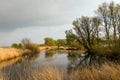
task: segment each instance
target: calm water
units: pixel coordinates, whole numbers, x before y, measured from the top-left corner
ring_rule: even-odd
[[[66,72],[68,72],[70,69],[75,68],[82,66],[87,65],[89,61],[89,59],[88,57],[85,61],[85,54],[83,54],[79,52],[66,52],[55,50],[51,50],[49,51],[44,51],[37,54],[31,55],[27,55],[21,58],[20,56],[20,58],[16,58],[11,60],[5,61],[0,63],[0,67],[1,71],[8,73],[12,74],[10,75],[12,76],[16,76],[16,74],[28,72],[30,69],[30,71],[35,69],[38,68],[42,69],[45,66],[49,66],[58,67],[56,68],[61,69],[65,71]]]
[[[15,66],[17,67],[18,66],[22,66],[24,64],[28,64],[30,68],[31,67],[34,68],[39,66],[40,67],[47,66],[45,65],[50,66],[54,66],[60,68],[65,69],[70,66],[73,67],[74,67],[79,63],[80,59],[84,58],[85,55],[79,52],[74,52],[62,51],[54,50],[51,50],[47,51],[43,51],[39,53],[36,54],[23,56],[22,58],[20,57],[6,61],[2,62],[0,62],[0,69],[1,69],[5,68],[4,69]]]

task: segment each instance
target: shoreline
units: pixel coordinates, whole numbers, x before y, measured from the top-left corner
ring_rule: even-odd
[[[11,48],[0,48],[0,61],[4,61],[10,59],[20,56],[24,55],[25,54],[23,50],[19,49]]]
[[[29,54],[29,50],[18,49],[14,48],[0,48],[0,62],[7,60],[8,60],[18,57],[28,54]],[[86,51],[80,50],[67,50],[68,47],[62,47],[59,49],[58,48],[57,46],[42,46],[38,48],[40,49],[39,50],[40,52],[46,50],[57,49],[60,51],[65,51],[69,52],[74,51],[84,52]]]

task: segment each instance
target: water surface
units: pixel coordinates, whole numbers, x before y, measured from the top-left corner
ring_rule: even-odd
[[[81,64],[83,67],[85,64],[85,67],[87,63],[88,65],[89,59],[88,57],[84,62],[85,56],[85,55],[86,54],[75,51],[76,52],[67,51],[62,51],[54,50],[51,50],[47,51],[41,51],[43,52],[28,55],[18,58],[13,59],[11,60],[5,61],[0,63],[1,67],[0,66],[1,71],[5,73],[9,73],[11,77],[11,78],[15,79],[15,75],[17,80],[17,77],[19,77],[18,75],[24,76],[24,73],[30,73],[28,72],[34,70],[38,68],[41,69],[45,67],[46,66],[50,66],[55,67],[66,72],[69,72],[69,70],[76,68],[79,66],[80,68]]]

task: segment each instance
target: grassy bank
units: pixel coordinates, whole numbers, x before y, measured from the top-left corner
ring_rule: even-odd
[[[24,53],[24,51],[20,49],[10,48],[0,48],[0,61],[6,60],[20,56],[22,56]]]
[[[27,48],[25,49],[9,48],[0,48],[0,61],[2,61],[14,58],[20,56],[25,55],[23,54],[33,53],[31,54],[36,53],[42,51],[48,49],[46,50],[54,49],[57,47],[55,46],[42,46],[38,47],[38,46],[32,44],[32,45],[27,46]]]
[[[69,77],[68,75],[69,80],[120,80],[120,75],[119,77],[120,71],[120,65],[118,64],[113,63],[109,62],[103,64],[99,67],[95,67],[93,66],[89,68],[84,68],[80,70],[72,71],[74,72],[70,73]]]
[[[41,69],[37,68],[33,70],[29,69],[24,69],[24,72],[23,73],[19,73],[17,72],[17,74],[13,77],[11,77],[11,75],[9,71],[6,74],[4,71],[0,72],[0,79],[3,80],[120,80],[120,75],[119,77],[120,71],[120,64],[115,63],[111,62],[108,62],[104,63],[100,66],[98,67],[92,66],[88,68],[83,68],[71,71],[70,73],[66,74],[65,72],[58,69],[54,67],[45,67]],[[16,70],[17,71],[17,68],[15,68]]]
[[[54,49],[58,47],[56,46],[40,46],[40,47],[36,45],[32,44],[28,45],[24,47],[26,48],[21,49],[23,48],[20,49],[14,48],[0,48],[0,61],[2,61],[14,58],[19,56],[23,56],[21,55],[32,53],[32,54],[37,53],[41,52],[40,51]]]

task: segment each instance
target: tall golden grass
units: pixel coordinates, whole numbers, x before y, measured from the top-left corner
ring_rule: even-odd
[[[12,48],[0,48],[0,61],[1,61],[13,58],[23,55],[23,50]]]
[[[50,67],[46,67],[41,70],[42,71],[37,70],[33,71],[33,74],[32,72],[33,75],[32,74],[33,78],[35,80],[64,80],[63,73],[58,70],[57,68]]]
[[[24,70],[28,72],[21,73],[17,72],[19,73],[15,75],[17,76],[12,77],[14,78],[9,77],[9,73],[8,75],[9,71],[7,74],[3,72],[0,72],[0,80],[120,80],[120,64],[115,63],[111,62],[107,62],[103,64],[102,65],[97,67],[93,66],[87,68],[86,66],[86,68],[82,68],[72,71],[70,72],[72,73],[65,74],[65,72],[53,67],[44,67],[42,70],[38,68],[34,69],[36,70],[29,71],[26,69]]]
[[[22,55],[30,53],[30,52],[37,53],[43,50],[49,49],[53,49],[57,47],[55,46],[51,46],[53,47],[47,46],[45,46],[41,47],[43,46],[39,47],[38,45],[34,44],[30,44],[25,47],[28,49],[24,49],[23,51],[23,49],[9,48],[0,48],[0,61],[2,61],[6,60],[20,56],[22,56]]]
[[[109,62],[107,63],[102,64],[100,67],[95,67],[93,66],[89,68],[82,68],[84,69],[74,71],[71,73],[70,74],[68,77],[70,77],[67,79],[72,80],[120,80],[120,65],[118,64],[113,63]]]

